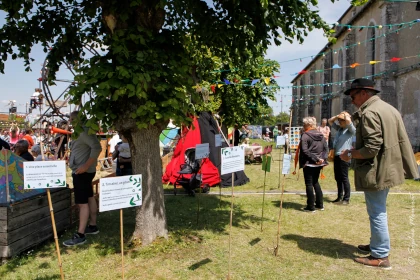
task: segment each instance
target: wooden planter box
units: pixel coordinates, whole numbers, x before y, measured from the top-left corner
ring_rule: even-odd
[[[18,203],[13,204],[7,207],[0,207],[0,258],[9,258],[18,254],[52,237],[53,233],[49,207],[48,204],[47,194],[43,194]],[[57,231],[60,232],[70,226],[71,202],[71,191],[69,188],[52,190],[51,194]]]

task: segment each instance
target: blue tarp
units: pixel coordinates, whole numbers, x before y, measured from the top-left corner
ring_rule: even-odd
[[[43,194],[47,191],[44,189],[24,190],[23,167],[23,163],[25,160],[8,150],[1,150],[0,153],[0,206],[8,206],[14,203],[22,201],[41,194]]]

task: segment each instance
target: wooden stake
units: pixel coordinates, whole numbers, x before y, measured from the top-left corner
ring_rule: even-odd
[[[61,279],[64,279],[64,275],[63,271],[61,258],[59,245],[58,238],[57,234],[55,221],[54,214],[51,197],[50,190],[51,189],[47,189],[47,194],[50,211],[51,219],[53,230],[54,237],[55,241],[56,249],[58,260],[59,267],[60,271]]]
[[[222,200],[221,201],[222,195],[222,178],[220,174],[221,174],[221,167],[217,169],[219,169],[220,182],[219,183],[219,208],[221,208],[221,204]],[[219,160],[220,164],[221,162],[221,149],[218,154]]]
[[[124,249],[123,232],[123,209],[120,209],[120,227],[121,245],[121,249],[122,267],[122,279],[124,279]]]
[[[219,208],[221,208],[221,203],[222,193],[221,189],[223,188],[221,186],[222,182],[220,182],[219,185]]]
[[[202,175],[201,173],[200,180],[199,191],[199,195],[197,197],[197,225],[199,224],[199,220],[200,206],[200,198],[202,190],[201,186],[202,184]],[[199,172],[201,172],[202,163],[202,159],[201,158],[200,163]],[[197,173],[198,175],[198,172]]]
[[[234,198],[234,172],[232,172],[231,187],[231,205],[230,214],[229,233],[229,251],[228,270],[228,274],[227,278],[228,280],[231,279],[231,246],[232,228],[233,216]],[[233,133],[232,140],[232,145],[234,142],[234,131]]]
[[[278,189],[279,189],[281,184],[280,179],[281,181],[280,177],[281,179],[281,167],[282,163],[281,154],[281,147],[279,150],[279,174]]]
[[[266,183],[265,185],[266,180],[266,176],[267,170],[266,172],[267,166],[267,162],[266,162],[266,166],[264,176],[263,194],[262,207],[261,224],[261,233],[263,230],[263,223],[264,211],[265,195],[265,191]],[[266,155],[265,155],[266,157],[266,161],[268,160],[268,156]],[[271,161],[271,158],[270,159]]]
[[[291,154],[290,140],[291,138],[290,139],[291,135],[291,126],[293,113],[293,109],[290,109],[289,125],[288,134],[289,145],[288,146],[288,153]]]
[[[47,188],[47,195],[50,211],[51,220],[52,224],[54,238],[55,240],[56,252],[57,254],[59,267],[60,271],[61,279],[64,279],[64,275],[62,265],[60,250],[57,233],[53,207],[51,198],[50,189]],[[41,134],[41,129],[42,127],[40,122],[40,129],[39,133],[40,137],[40,146],[42,161],[46,160],[45,159]],[[39,106],[40,110],[40,114],[41,116],[41,110],[42,112],[41,105]]]
[[[223,133],[220,125],[216,118],[213,119],[215,120],[220,134],[223,138],[224,139],[226,144],[229,146],[229,144],[228,140]],[[220,175],[219,192],[219,208],[221,208],[221,202],[222,194],[221,190],[222,186],[221,176]],[[221,154],[219,151],[219,158],[221,162]],[[220,170],[219,168],[219,172],[220,174]],[[221,149],[223,146],[222,144]]]
[[[286,175],[284,173],[283,178],[283,180],[281,194],[279,211],[278,222],[277,239],[277,243],[275,248],[274,249],[274,255],[277,256],[278,254],[279,244],[280,234],[281,220],[282,208],[284,191],[285,179]],[[290,110],[289,129],[288,133],[289,139],[289,155],[290,153],[290,134],[291,128],[290,130],[292,119],[293,109]]]
[[[274,250],[274,255],[276,256],[278,255],[279,243],[280,234],[281,218],[282,210],[283,196],[284,192],[285,176],[287,175],[283,175],[282,191],[281,192],[280,204],[278,220],[277,240],[277,244]]]

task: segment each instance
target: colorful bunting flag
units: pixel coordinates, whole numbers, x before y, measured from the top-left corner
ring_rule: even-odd
[[[343,68],[337,64],[336,64],[335,65],[334,64],[332,68],[335,69]]]
[[[401,60],[401,58],[395,57],[394,57],[389,60],[392,62],[397,62]]]
[[[349,66],[352,68],[354,68],[361,65],[358,63],[354,63]]]
[[[253,81],[252,79],[251,86],[252,86],[256,84],[256,83],[260,81],[260,79],[254,79]]]
[[[225,79],[224,80],[225,84],[228,85],[230,84],[229,80]]]
[[[211,85],[211,89],[214,94],[215,92],[215,85]]]
[[[270,172],[271,166],[271,156],[269,155],[263,155],[262,170],[267,171],[265,172]]]
[[[270,82],[270,78],[264,78],[264,80],[267,86]]]

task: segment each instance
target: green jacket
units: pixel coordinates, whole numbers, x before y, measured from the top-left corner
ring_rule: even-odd
[[[403,184],[406,178],[418,178],[418,169],[412,148],[400,114],[394,107],[383,101],[377,96],[373,96],[366,101],[353,116],[356,126],[356,148],[365,159],[353,159],[353,165],[355,172],[355,186],[357,191],[374,191],[381,190],[398,185]]]

